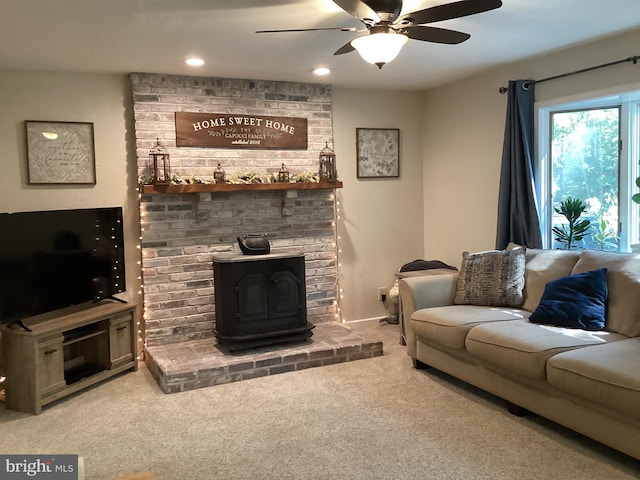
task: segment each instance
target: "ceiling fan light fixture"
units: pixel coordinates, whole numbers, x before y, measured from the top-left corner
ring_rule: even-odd
[[[369,63],[377,65],[380,69],[385,64],[396,58],[402,48],[408,42],[408,36],[394,32],[392,29],[386,32],[374,33],[359,37],[351,41],[351,45],[356,49],[363,59]]]

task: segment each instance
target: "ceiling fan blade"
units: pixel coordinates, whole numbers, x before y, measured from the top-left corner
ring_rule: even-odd
[[[431,23],[451,19],[458,18],[484,12],[498,8],[502,6],[502,0],[462,0],[455,2],[441,5],[406,14],[398,18],[394,23],[397,24],[404,22],[411,22],[416,25]]]
[[[466,33],[452,30],[426,26],[416,26],[407,29],[406,32],[409,38],[419,40],[443,44],[458,44],[463,42],[470,38],[470,35]]]
[[[351,15],[361,20],[365,19],[369,19],[376,23],[380,21],[380,18],[376,12],[366,4],[359,0],[333,0],[338,6]]]
[[[359,30],[355,27],[328,27],[324,28],[320,28],[300,29],[286,29],[266,30],[262,30],[254,32],[256,33],[273,33],[292,32],[296,32],[319,31],[325,31],[336,30],[348,32],[353,32]]]
[[[348,42],[336,51],[333,55],[340,55],[344,54],[349,53],[355,50],[355,49],[351,44],[351,42]]]

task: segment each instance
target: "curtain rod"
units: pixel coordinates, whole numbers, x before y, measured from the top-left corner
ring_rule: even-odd
[[[615,65],[628,62],[632,62],[636,64],[640,58],[640,56],[633,56],[625,59],[620,60],[583,69],[561,74],[554,76],[545,78],[538,80],[534,80],[528,81],[523,84],[523,88],[527,89],[528,85],[540,83],[565,77],[598,69]],[[502,94],[506,93],[509,89],[508,87],[500,87],[499,92]]]

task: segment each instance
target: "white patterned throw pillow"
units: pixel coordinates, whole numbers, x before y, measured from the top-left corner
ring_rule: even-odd
[[[524,285],[525,259],[525,248],[516,248],[509,250],[497,250],[474,253],[464,252],[462,258],[462,263],[459,275],[454,303],[461,304],[489,306],[520,307],[524,301],[523,293]]]

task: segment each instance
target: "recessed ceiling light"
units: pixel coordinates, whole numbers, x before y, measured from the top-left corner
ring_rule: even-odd
[[[327,75],[332,71],[328,68],[324,67],[320,67],[312,70],[312,72],[313,74],[321,76]]]
[[[205,63],[203,59],[199,58],[192,57],[185,60],[185,64],[186,63],[191,66],[201,66]]]

